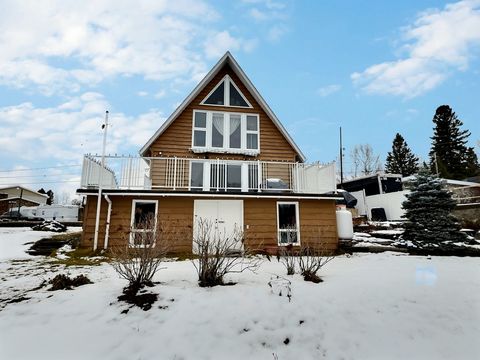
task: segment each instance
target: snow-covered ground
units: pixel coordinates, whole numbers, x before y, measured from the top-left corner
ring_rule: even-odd
[[[95,283],[67,291],[48,292],[45,288],[24,294],[30,300],[6,305],[0,312],[0,359],[281,359],[479,359],[480,350],[480,261],[476,258],[436,257],[415,257],[397,253],[359,254],[338,257],[328,264],[322,273],[324,282],[319,284],[307,283],[298,275],[290,277],[292,298],[290,303],[281,282],[276,284],[274,293],[267,284],[276,274],[283,275],[285,269],[278,263],[265,261],[256,274],[248,273],[236,274],[229,277],[236,285],[206,289],[197,287],[193,264],[188,261],[168,262],[155,280],[162,282],[150,290],[160,294],[160,299],[149,312],[133,307],[125,314],[120,313],[129,307],[116,299],[127,282],[120,279],[109,265],[68,268],[22,254],[23,243],[45,235],[26,230],[15,230],[17,240],[1,247],[0,264],[0,299],[15,296],[60,272],[72,275],[85,273]],[[0,242],[5,241],[5,232],[1,232]]]

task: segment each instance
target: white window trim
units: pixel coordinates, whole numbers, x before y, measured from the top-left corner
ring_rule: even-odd
[[[158,200],[133,199],[132,202],[131,219],[130,230],[129,243],[129,247],[142,247],[146,246],[144,244],[140,245],[135,245],[133,242],[133,234],[136,233],[147,232],[151,232],[155,233],[156,232],[158,213]],[[150,230],[151,229],[134,229],[135,217],[135,213],[136,203],[154,203],[155,205],[155,219],[154,228]],[[155,247],[155,243],[154,243],[152,247]]]
[[[217,111],[193,109],[192,124],[192,129],[191,150],[195,153],[202,153],[209,152],[218,153],[241,154],[252,156],[259,155],[261,146],[260,141],[260,115],[256,113],[245,113],[235,112]],[[214,113],[223,114],[224,124],[223,143],[223,147],[212,147],[212,119]],[[241,116],[241,148],[230,148],[230,114]],[[194,134],[195,130],[206,131],[206,146],[204,147],[194,145]],[[201,128],[195,127],[195,115],[197,112],[206,113],[206,128]],[[247,134],[257,134],[257,149],[247,149]],[[257,130],[247,130],[247,116],[255,116],[257,120]]]
[[[291,244],[293,246],[300,246],[301,244],[300,233],[300,227],[299,206],[299,202],[290,202],[280,201],[276,203],[277,217],[277,238],[278,246],[287,246]],[[281,240],[280,233],[282,230],[280,230],[279,225],[280,224],[279,219],[279,205],[295,205],[296,219],[297,229],[296,227],[297,239],[297,243],[281,243],[280,240]],[[286,231],[284,230],[283,230],[284,233]]]
[[[200,105],[211,106],[224,107],[245,108],[254,108],[251,104],[243,94],[235,83],[229,75],[225,75],[220,81],[208,94],[201,102]],[[215,91],[223,82],[224,84],[224,105],[213,104],[209,104],[205,103],[206,101]],[[248,107],[242,106],[238,106],[230,105],[230,84],[232,84],[246,103],[247,103]]]

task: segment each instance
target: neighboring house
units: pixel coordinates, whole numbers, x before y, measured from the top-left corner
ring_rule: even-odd
[[[413,176],[404,178],[400,175],[396,174],[386,174],[382,172],[371,175],[346,181],[344,181],[342,188],[350,193],[357,198],[357,203],[356,208],[359,216],[365,216],[370,220],[375,219],[375,213],[372,217],[372,209],[383,209],[387,220],[401,220],[404,213],[402,204],[406,199],[405,195],[410,192],[405,185]],[[472,182],[447,179],[444,179],[446,188],[452,192],[452,196],[457,202],[457,207],[455,213],[460,219],[466,219],[468,223],[471,218],[478,217],[480,205],[480,184]]]
[[[0,188],[0,215],[4,213],[12,210],[16,210],[20,207],[25,206],[34,206],[43,205],[47,203],[48,196],[18,185],[19,186],[12,186]]]
[[[192,252],[192,238],[198,219],[211,220],[220,232],[228,233],[236,229],[243,230],[244,242],[247,246],[272,249],[288,244],[321,246],[334,250],[338,245],[335,210],[335,201],[339,196],[326,194],[335,190],[335,165],[304,164],[305,157],[283,126],[250,81],[231,54],[227,52],[163,124],[141,149],[139,158],[106,156],[103,168],[100,157],[85,155],[79,194],[86,195],[86,203],[81,246],[97,249],[110,246],[141,245],[136,234],[150,230],[144,220],[151,215],[158,222],[184,234],[177,239],[175,252]],[[100,209],[96,208],[100,183],[102,188]]]

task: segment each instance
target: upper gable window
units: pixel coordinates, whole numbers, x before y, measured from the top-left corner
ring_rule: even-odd
[[[193,110],[193,116],[192,139],[192,151],[196,153],[210,152],[244,154],[253,156],[259,154],[260,150],[259,137],[260,133],[259,114],[205,110]]]
[[[203,105],[223,106],[232,107],[241,107],[252,108],[251,104],[248,101],[230,77],[229,75],[226,75],[206,97],[201,103]]]

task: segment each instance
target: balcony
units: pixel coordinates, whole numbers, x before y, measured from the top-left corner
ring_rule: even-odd
[[[105,156],[105,166],[102,166],[101,157],[88,154],[84,156],[81,181],[81,189],[97,189],[100,184],[103,189],[186,191],[247,192],[285,192],[311,194],[322,194],[336,190],[335,167],[334,163],[324,165],[270,161],[248,161],[212,159],[165,157],[143,157]]]

